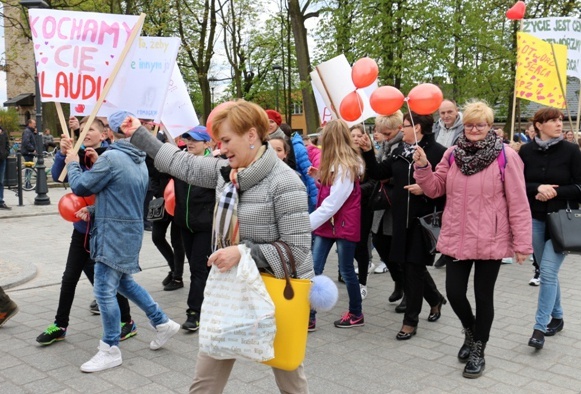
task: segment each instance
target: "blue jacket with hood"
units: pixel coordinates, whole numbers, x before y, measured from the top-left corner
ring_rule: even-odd
[[[78,162],[72,162],[67,165],[69,183],[74,193],[79,196],[97,195],[92,216],[93,223],[90,242],[91,258],[123,273],[132,274],[140,271],[138,259],[143,237],[143,204],[148,186],[148,173],[145,161],[146,154],[135,147],[126,140],[121,140],[112,144],[109,149],[100,156],[90,171],[83,172]]]

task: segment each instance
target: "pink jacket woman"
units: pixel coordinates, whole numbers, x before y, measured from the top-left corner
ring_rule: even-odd
[[[437,246],[438,251],[459,260],[498,260],[512,255],[516,252],[527,254],[532,252],[531,242],[532,232],[530,210],[528,206],[523,171],[524,166],[517,152],[505,145],[506,167],[498,165],[496,161],[480,172],[469,176],[463,175],[450,156],[456,147],[449,148],[433,173],[430,166],[423,168],[416,167],[414,175],[417,183],[428,197],[435,198],[446,194],[447,198],[442,220],[442,227]],[[501,171],[504,172],[504,183],[501,177]]]

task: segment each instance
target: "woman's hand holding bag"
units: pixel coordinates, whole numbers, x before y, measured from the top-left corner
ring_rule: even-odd
[[[274,304],[267,290],[255,263],[250,254],[250,249],[244,245],[237,245],[241,257],[239,263],[222,273],[215,261],[210,271],[204,293],[204,301],[201,309],[199,337],[199,351],[205,353],[216,359],[228,359],[239,358],[262,362],[274,359],[274,340],[276,332],[276,327],[274,315],[275,309]]]

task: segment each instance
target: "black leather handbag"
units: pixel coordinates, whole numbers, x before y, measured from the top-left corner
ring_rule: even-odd
[[[386,186],[387,184],[382,183],[378,181],[375,186],[369,199],[369,206],[373,211],[380,210],[385,210],[391,208],[391,203]]]
[[[430,254],[436,254],[436,247],[441,228],[442,216],[443,211],[437,211],[435,207],[434,212],[430,214],[418,218],[419,222],[420,222],[426,243],[429,249]]]
[[[163,219],[165,215],[165,202],[163,197],[159,198],[151,200],[148,207],[147,216],[146,220],[151,221],[158,221]]]
[[[551,238],[555,252],[562,253],[567,252],[565,253],[581,254],[581,210],[577,209],[571,209],[567,200],[567,208],[547,214],[547,220]]]

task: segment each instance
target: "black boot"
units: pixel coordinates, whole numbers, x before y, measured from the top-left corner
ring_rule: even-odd
[[[395,283],[395,287],[393,292],[389,297],[389,302],[395,302],[403,298],[403,285],[400,281],[396,281]]]
[[[473,328],[464,328],[465,339],[463,344],[458,353],[458,357],[459,361],[465,363],[468,361],[470,354],[471,347],[474,340],[473,333],[474,332]]]
[[[404,293],[401,303],[395,308],[395,312],[398,313],[405,313],[406,309],[406,298]]]
[[[464,369],[463,376],[466,378],[477,378],[481,376],[485,368],[484,350],[486,346],[486,342],[478,341],[473,341],[472,346],[470,354],[469,359]]]

